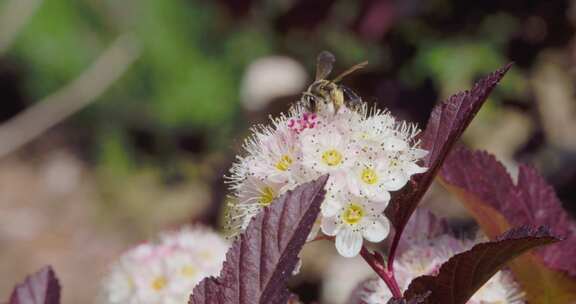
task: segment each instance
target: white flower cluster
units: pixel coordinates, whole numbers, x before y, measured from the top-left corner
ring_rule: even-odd
[[[432,240],[425,244],[420,244],[417,246],[412,246],[395,261],[395,272],[396,278],[400,287],[403,291],[407,289],[411,281],[419,276],[435,274],[443,263],[447,261],[451,256],[469,249],[473,246],[475,242],[460,240],[448,235],[444,235]],[[494,303],[503,304],[522,304],[524,296],[519,287],[508,272],[504,271],[499,271],[484,285],[475,293],[467,303],[470,304],[490,304]],[[382,280],[378,279],[369,282],[363,298],[366,304],[374,304],[387,303],[392,297],[391,292]]]
[[[245,143],[246,155],[238,158],[232,169],[229,178],[234,195],[228,220],[232,230],[236,232],[245,228],[252,216],[273,202],[276,197],[300,184],[313,180],[325,174],[331,175],[326,186],[327,193],[319,220],[323,233],[335,237],[336,248],[343,257],[354,257],[359,253],[364,239],[373,242],[380,242],[389,234],[389,223],[383,213],[390,199],[390,192],[401,189],[413,175],[427,170],[416,163],[428,153],[419,148],[415,138],[419,131],[414,125],[396,121],[387,111],[369,110],[364,106],[354,111],[342,105],[337,111],[327,106],[314,114],[297,105],[288,114],[272,120],[272,125],[252,128],[253,134]]]
[[[206,277],[218,275],[225,257],[228,247],[227,242],[213,231],[199,227],[187,227],[176,231],[164,234],[155,242],[149,242],[141,244],[123,254],[119,260],[111,267],[111,271],[104,280],[99,302],[103,304],[175,304],[187,303],[193,287]]]

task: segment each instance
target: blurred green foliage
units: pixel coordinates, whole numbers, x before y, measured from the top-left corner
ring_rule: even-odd
[[[98,159],[121,170],[130,167],[127,163],[135,155],[120,155],[132,150],[125,131],[135,128],[151,134],[152,139],[165,136],[172,130],[193,130],[210,133],[208,147],[217,148],[227,143],[239,112],[238,94],[241,77],[244,67],[253,60],[272,52],[270,35],[265,35],[253,25],[225,25],[226,21],[212,4],[192,1],[160,1],[154,0],[128,1],[107,6],[95,1],[45,0],[31,21],[20,34],[10,54],[25,67],[27,92],[33,100],[37,100],[53,92],[79,76],[120,33],[131,32],[136,36],[142,48],[142,55],[137,62],[119,82],[96,103],[79,116],[83,127],[95,129],[93,133],[106,135],[96,137]]]
[[[315,55],[320,49],[329,49],[338,57],[338,67],[345,67],[363,60],[371,61],[370,70],[394,70],[406,87],[417,87],[424,79],[431,78],[443,97],[467,87],[480,75],[491,71],[507,62],[503,45],[518,26],[516,19],[508,14],[492,14],[483,19],[478,27],[465,35],[447,37],[418,18],[390,19],[394,27],[392,44],[364,37],[348,25],[359,22],[354,19],[363,14],[360,3],[337,1],[323,20],[301,27],[283,28],[282,15],[291,15],[290,2],[265,2],[253,6],[249,15],[239,18],[219,2],[174,0],[108,1],[45,0],[19,36],[8,54],[24,67],[26,94],[33,100],[39,100],[75,79],[122,33],[133,33],[142,48],[142,55],[123,77],[94,104],[75,117],[75,122],[94,142],[94,160],[119,172],[130,172],[143,158],[132,133],[144,134],[145,140],[165,160],[179,154],[179,137],[202,137],[192,145],[203,145],[205,152],[226,149],[239,130],[246,128],[239,101],[239,87],[245,67],[259,57],[280,53],[288,54],[312,68]],[[520,73],[512,71],[502,86],[502,94],[513,96],[521,94],[525,81]],[[396,40],[413,45],[417,50],[402,66],[397,63]],[[434,7],[450,9],[450,5],[443,3]]]

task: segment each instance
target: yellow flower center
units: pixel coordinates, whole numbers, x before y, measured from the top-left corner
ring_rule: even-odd
[[[377,183],[378,179],[378,177],[376,173],[373,169],[369,168],[366,168],[362,171],[361,176],[361,180],[365,183],[371,185]]]
[[[261,191],[260,193],[259,202],[261,206],[265,207],[270,205],[273,201],[276,195],[274,191],[271,187],[264,187]]]
[[[197,272],[195,267],[191,265],[186,265],[181,268],[181,274],[186,277],[193,277]]]
[[[360,221],[363,217],[365,213],[365,212],[362,206],[358,204],[354,203],[349,203],[347,207],[344,210],[341,215],[342,216],[342,220],[346,223],[352,225],[359,223]]]
[[[342,160],[342,154],[338,151],[334,149],[330,150],[326,150],[322,155],[322,159],[325,164],[329,166],[336,166],[340,164]]]
[[[158,276],[152,281],[151,286],[153,290],[158,291],[159,291],[165,288],[167,284],[167,281],[165,277],[163,276]]]
[[[212,259],[213,253],[212,251],[206,250],[201,252],[200,253],[200,257],[205,260],[209,260]]]
[[[278,162],[277,162],[275,167],[279,170],[281,171],[285,171],[288,170],[288,169],[293,162],[293,160],[290,156],[286,155],[283,155]]]

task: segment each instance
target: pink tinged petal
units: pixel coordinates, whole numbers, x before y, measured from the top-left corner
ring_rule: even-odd
[[[364,205],[368,212],[373,215],[380,214],[385,210],[388,204],[388,201],[378,201],[370,200],[372,201],[367,201]]]
[[[336,217],[323,217],[321,221],[321,229],[324,234],[331,236],[337,235],[340,229],[340,225],[339,225]]]
[[[328,186],[330,190],[337,191],[346,189],[347,184],[348,171],[338,171],[331,174],[328,182]]]
[[[363,240],[361,232],[357,232],[350,229],[345,229],[340,230],[336,236],[335,244],[337,250],[339,254],[345,257],[355,257],[360,251],[362,246]]]
[[[360,174],[355,171],[351,171],[347,176],[347,185],[350,192],[357,196],[358,196],[362,195],[362,191],[361,182],[359,179]]]
[[[379,185],[372,190],[373,194],[372,196],[373,200],[378,202],[379,204],[377,205],[382,205],[386,206],[390,199],[390,193],[386,190],[388,190],[386,187]]]
[[[327,200],[325,200],[321,207],[321,212],[324,217],[333,217],[337,215],[341,208],[341,203],[335,200],[331,199]]]
[[[390,225],[388,221],[385,217],[379,217],[375,218],[369,219],[370,222],[367,225],[362,234],[365,239],[371,242],[379,242],[383,240],[388,236],[390,229]]]

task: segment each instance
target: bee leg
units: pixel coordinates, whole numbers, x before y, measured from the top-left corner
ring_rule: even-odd
[[[299,102],[300,106],[301,106],[309,112],[317,112],[318,104],[317,105],[318,102],[316,96],[310,93],[306,92],[304,92]]]

